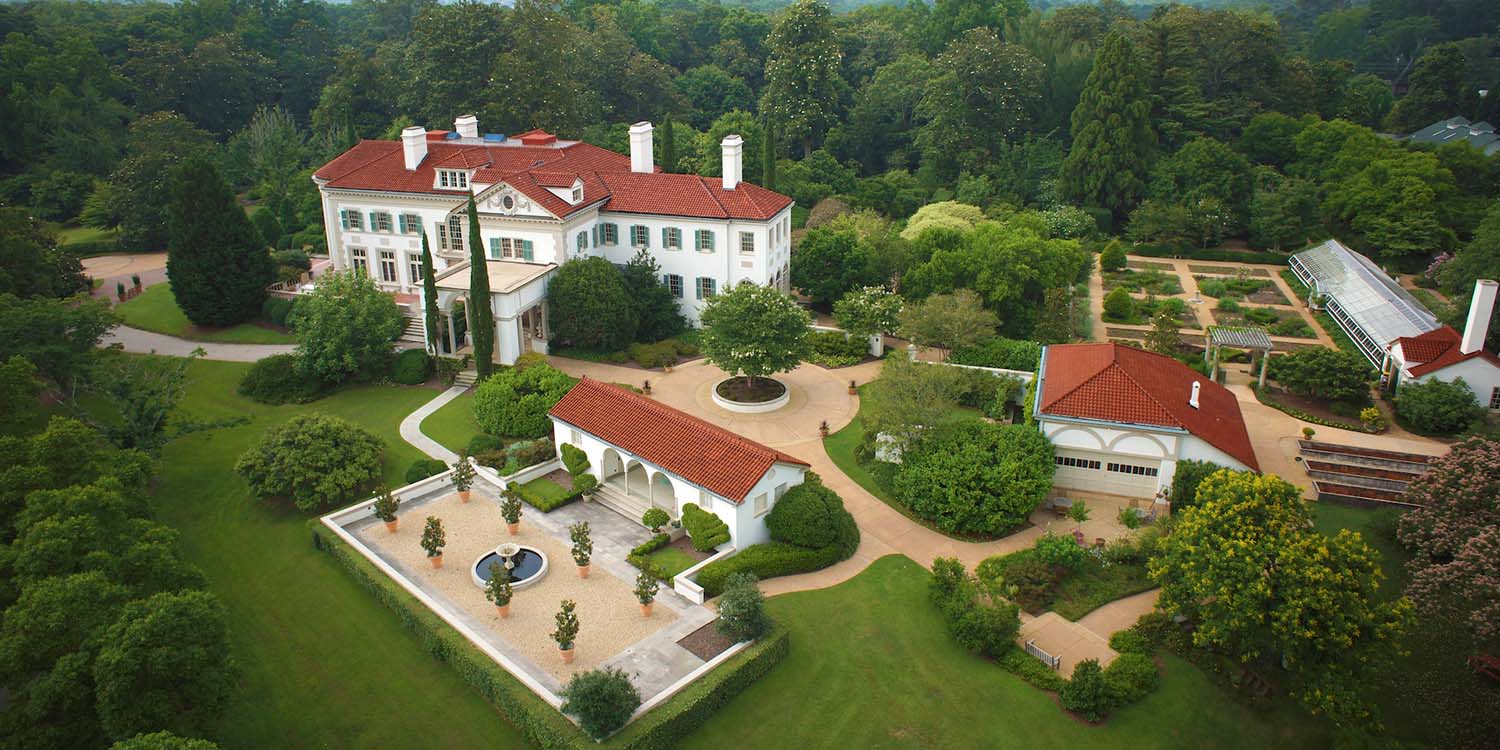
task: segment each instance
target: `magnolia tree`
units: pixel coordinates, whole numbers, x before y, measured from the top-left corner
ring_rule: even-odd
[[[757,381],[775,373],[793,370],[808,355],[808,336],[811,317],[792,297],[776,289],[742,282],[726,293],[710,299],[701,315],[702,324],[701,349],[710,362],[731,375],[745,375],[752,391],[767,387]]]
[[[1407,501],[1419,506],[1401,519],[1398,531],[1400,542],[1413,554],[1408,566],[1413,575],[1406,592],[1424,612],[1465,618],[1479,643],[1494,645],[1500,641],[1500,442],[1474,437],[1457,445],[1407,490]]]
[[[903,301],[901,297],[880,286],[866,286],[847,293],[833,305],[834,318],[841,327],[852,336],[867,338],[895,331],[900,322],[899,317],[903,308]]]

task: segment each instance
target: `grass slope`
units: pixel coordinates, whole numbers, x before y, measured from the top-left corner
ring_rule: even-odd
[[[457,454],[465,451],[471,439],[482,433],[472,414],[473,392],[469,391],[458,396],[425,418],[420,425],[421,432]]]
[[[1049,696],[988,662],[967,653],[954,643],[928,597],[929,573],[905,557],[884,557],[853,579],[830,589],[784,595],[769,601],[769,612],[792,630],[791,653],[781,665],[726,706],[681,746],[685,748],[766,747],[932,748],[1065,748],[1069,750],[1210,747],[1223,749],[1328,747],[1319,723],[1288,707],[1264,714],[1234,703],[1191,664],[1168,656],[1161,689],[1142,702],[1118,712],[1102,726],[1089,727],[1066,716]]]
[[[192,324],[177,305],[169,284],[160,284],[147,288],[140,295],[114,308],[127,326],[186,339],[219,343],[244,344],[295,344],[297,340],[288,333],[248,323],[225,328],[200,327]]]
[[[520,736],[448,668],[430,657],[389,611],[383,608],[326,555],[312,549],[305,516],[287,506],[272,507],[250,496],[244,483],[232,470],[235,459],[269,428],[302,411],[320,411],[358,422],[385,441],[384,479],[390,485],[400,485],[405,468],[420,455],[397,436],[399,420],[431,397],[431,392],[420,388],[354,387],[307,406],[266,407],[236,396],[234,387],[247,365],[199,360],[191,365],[192,384],[180,412],[198,419],[251,416],[249,425],[190,434],[167,445],[161,460],[162,479],[153,501],[158,518],[178,529],[185,554],[205,571],[211,588],[227,606],[234,653],[241,670],[229,710],[213,734],[225,748],[313,747],[322,748],[467,747],[524,748]]]

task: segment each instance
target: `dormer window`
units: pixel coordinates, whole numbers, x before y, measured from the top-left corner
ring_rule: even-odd
[[[445,189],[467,189],[469,176],[467,172],[459,170],[453,170],[437,169],[438,187]]]
[[[581,183],[575,183],[572,189],[571,196],[571,201],[574,205],[580,203],[583,199],[583,188]]]

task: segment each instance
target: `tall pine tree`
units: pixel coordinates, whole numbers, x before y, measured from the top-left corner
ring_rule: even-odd
[[[198,325],[227,326],[250,320],[260,313],[267,286],[274,281],[274,264],[259,235],[236,200],[232,190],[209,158],[197,155],[172,172],[168,212],[167,273],[176,302],[190,321]]]
[[[468,199],[469,239],[471,258],[469,303],[468,307],[476,368],[479,380],[483,380],[491,374],[493,367],[494,337],[495,330],[485,251],[483,246],[474,198],[471,193]]]
[[[435,271],[425,227],[422,231],[422,245],[421,266],[424,302],[424,314],[428,343],[432,353],[436,356],[442,352],[441,344],[443,337],[435,283]]]
[[[667,173],[674,173],[677,169],[677,160],[673,121],[669,111],[663,117],[662,129],[663,134],[660,163],[662,170]]]
[[[1123,32],[1112,32],[1101,45],[1079,101],[1071,116],[1072,147],[1062,166],[1060,186],[1064,195],[1087,206],[1109,209],[1116,221],[1124,219],[1144,196],[1151,159],[1155,151],[1156,137],[1150,123],[1151,106],[1146,71],[1134,44]]]

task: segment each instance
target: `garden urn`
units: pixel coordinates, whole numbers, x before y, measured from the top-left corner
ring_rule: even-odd
[[[568,664],[573,663],[575,654],[573,647],[564,648],[559,646],[559,652],[562,658],[563,663]]]
[[[387,528],[388,532],[393,534],[397,532],[399,522],[399,518],[398,519],[385,522],[385,527]]]
[[[443,555],[439,554],[438,555],[430,556],[429,561],[434,569],[439,569],[442,567]]]
[[[504,605],[497,605],[496,608],[498,614],[501,619],[508,619],[509,615],[509,609],[510,605],[508,603]]]
[[[519,522],[515,523],[507,523],[506,526],[509,534],[513,536],[518,534],[519,528]]]
[[[654,601],[640,604],[640,607],[643,617],[649,618],[652,616]]]
[[[577,566],[578,573],[580,578],[588,578],[591,566],[592,565],[583,565]]]
[[[457,493],[461,502],[464,503],[468,503],[470,499],[471,495],[471,490],[462,490]]]

